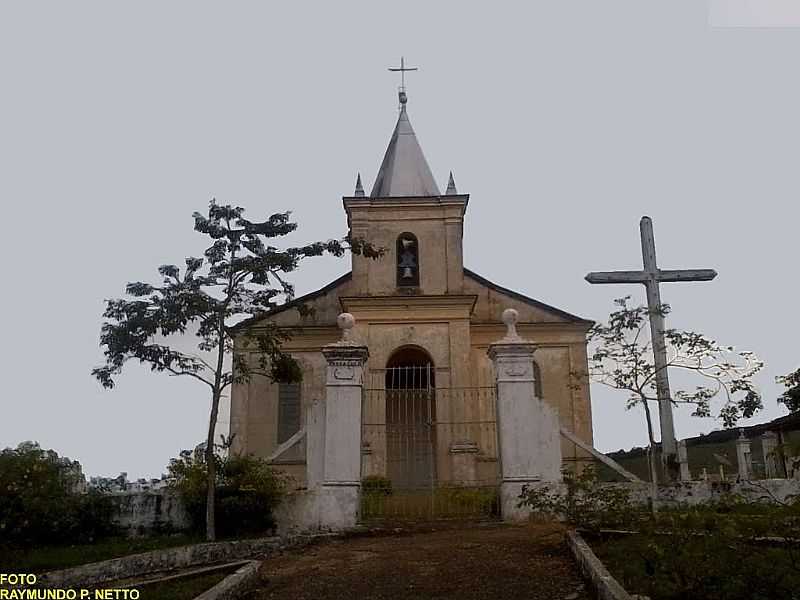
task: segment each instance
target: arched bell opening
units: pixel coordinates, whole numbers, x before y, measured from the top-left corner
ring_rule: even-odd
[[[396,249],[397,271],[397,286],[401,288],[416,287],[420,286],[420,279],[419,272],[420,268],[419,261],[420,256],[419,249],[419,244],[416,236],[411,233],[407,232],[402,234],[397,238]]]

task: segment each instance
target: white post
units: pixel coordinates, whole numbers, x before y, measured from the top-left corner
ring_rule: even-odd
[[[531,486],[547,483],[559,483],[561,479],[560,427],[556,411],[535,395],[535,384],[533,364],[534,344],[519,337],[516,330],[518,315],[515,309],[505,309],[503,319],[508,328],[506,337],[490,346],[488,353],[494,364],[497,386],[497,421],[502,482],[500,490],[502,518],[506,520],[518,520],[526,518],[530,512],[526,509],[517,507],[521,490],[526,485]]]
[[[354,527],[358,520],[360,495],[363,368],[368,357],[368,348],[350,340],[351,330],[356,320],[348,313],[342,313],[337,319],[337,323],[344,333],[340,342],[324,346],[322,352],[327,361],[326,399],[324,413],[324,451],[322,481],[320,488],[319,505],[320,526],[325,529],[338,530]]]
[[[740,430],[740,436],[736,441],[736,445],[738,469],[739,480],[749,480],[751,477],[751,455],[750,440],[744,436],[744,432]]]
[[[688,462],[688,454],[686,440],[680,440],[677,444],[677,453],[680,470],[680,481],[691,481],[691,475]]]
[[[765,474],[766,478],[770,479],[779,477],[777,449],[778,445],[778,437],[776,433],[772,431],[767,431],[761,437],[763,459],[765,467]]]

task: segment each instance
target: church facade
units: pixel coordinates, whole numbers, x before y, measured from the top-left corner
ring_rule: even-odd
[[[352,271],[313,292],[279,307],[261,319],[247,324],[250,329],[274,325],[291,331],[291,338],[284,346],[300,363],[304,375],[301,384],[272,383],[262,376],[232,387],[230,427],[234,451],[267,457],[304,427],[313,405],[325,399],[326,362],[320,349],[340,338],[336,317],[344,311],[356,317],[352,337],[370,349],[365,371],[362,419],[362,477],[376,476],[389,479],[394,487],[429,486],[441,481],[476,485],[496,481],[499,466],[495,420],[495,376],[486,350],[507,332],[500,316],[507,307],[519,311],[519,335],[535,343],[536,394],[558,411],[560,424],[586,442],[592,443],[592,424],[588,380],[573,374],[587,372],[586,335],[592,322],[499,286],[463,266],[462,239],[469,195],[458,193],[451,174],[445,193],[440,192],[409,121],[405,92],[401,92],[400,114],[370,195],[365,194],[359,177],[354,195],[342,198],[350,234],[387,250],[378,260],[352,255]],[[273,460],[301,483],[305,473],[303,439]],[[589,459],[579,448],[562,438],[562,459],[568,468]]]

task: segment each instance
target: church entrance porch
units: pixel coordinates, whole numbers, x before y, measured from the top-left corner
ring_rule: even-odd
[[[486,518],[497,515],[498,462],[494,388],[444,388],[436,386],[436,369],[426,353],[418,348],[404,348],[395,353],[385,369],[371,371],[371,385],[364,390],[362,420],[362,495],[361,516],[363,520],[396,519]]]

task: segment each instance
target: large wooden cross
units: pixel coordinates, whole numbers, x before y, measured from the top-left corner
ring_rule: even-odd
[[[645,284],[650,320],[651,339],[653,347],[662,447],[662,459],[666,467],[667,475],[673,479],[677,479],[677,448],[667,367],[667,356],[664,335],[664,320],[660,295],[659,284],[665,282],[709,281],[717,276],[717,272],[711,269],[661,270],[657,265],[652,220],[645,215],[640,222],[640,228],[643,262],[643,271],[590,272],[585,278],[589,283],[597,284],[637,283]]]

